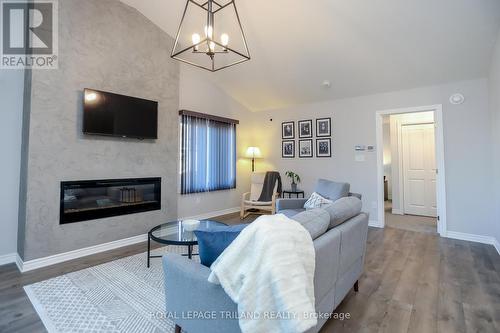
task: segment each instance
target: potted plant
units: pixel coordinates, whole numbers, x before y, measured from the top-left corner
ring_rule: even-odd
[[[300,183],[301,181],[300,176],[294,172],[290,171],[287,171],[285,174],[287,177],[291,179],[291,190],[294,192],[298,191],[297,190],[297,183]]]

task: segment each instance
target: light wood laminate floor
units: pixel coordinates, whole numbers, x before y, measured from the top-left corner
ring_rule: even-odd
[[[500,332],[500,257],[492,246],[441,238],[436,235],[391,228],[382,229],[369,228],[365,273],[360,280],[360,293],[351,292],[337,309],[336,313],[349,313],[350,319],[341,321],[330,319],[321,332]],[[22,288],[24,285],[146,251],[146,244],[142,243],[21,274],[13,264],[0,267],[0,332],[46,332],[44,327]],[[235,214],[216,219],[231,224],[239,223],[239,219]],[[254,217],[250,216],[245,222],[251,222]]]
[[[386,226],[393,228],[401,229],[418,232],[437,234],[437,218],[427,217],[423,216],[409,215],[402,215],[392,214],[392,202],[386,200],[385,205],[385,222]]]

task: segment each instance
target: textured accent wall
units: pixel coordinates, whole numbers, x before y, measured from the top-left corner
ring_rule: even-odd
[[[59,0],[59,70],[32,71],[30,100],[31,106],[24,111],[30,114],[23,130],[27,132],[23,159],[26,177],[20,192],[27,194],[21,208],[24,218],[20,223],[19,251],[25,261],[146,233],[153,226],[177,216],[178,109],[179,83],[179,66],[169,58],[173,39],[135,10],[116,0]],[[162,176],[162,210],[64,225],[59,225],[59,201],[60,181],[68,180],[144,177]],[[86,87],[159,101],[159,140],[143,141],[129,139],[83,136],[82,131],[82,115],[83,91]]]

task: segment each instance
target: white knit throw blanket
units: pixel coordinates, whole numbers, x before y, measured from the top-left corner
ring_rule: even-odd
[[[232,300],[238,305],[239,319],[239,324],[243,333],[271,333],[275,332],[302,333],[316,325],[314,287],[315,253],[313,242],[309,233],[297,222],[288,218],[282,214],[262,216],[243,230],[240,234],[212,265],[209,281],[213,283],[219,283]]]

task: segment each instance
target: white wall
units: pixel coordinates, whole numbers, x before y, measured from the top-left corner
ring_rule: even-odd
[[[179,195],[178,204],[178,217],[188,217],[201,215],[212,212],[239,207],[242,193],[249,191],[251,167],[250,161],[242,157],[247,147],[253,145],[251,129],[251,121],[253,114],[225,93],[210,81],[211,73],[182,65],[181,69],[180,82],[180,110],[184,109],[204,113],[212,114],[239,120],[241,124],[237,125],[237,152],[238,156],[237,167],[237,189],[185,195]],[[259,171],[259,162],[255,162]]]
[[[488,108],[488,80],[482,79],[441,85],[333,101],[259,113],[260,117],[256,120],[255,129],[259,136],[264,156],[268,156],[268,163],[280,171],[293,170],[299,173],[303,180],[302,187],[310,193],[317,178],[321,177],[350,182],[352,191],[363,194],[364,210],[370,212],[371,219],[377,219],[377,182],[376,153],[364,153],[366,162],[355,162],[354,146],[358,144],[376,144],[375,112],[379,110],[438,104],[443,105],[446,176],[448,230],[481,235],[491,235],[493,214],[492,207],[493,187],[491,183],[492,163],[491,153],[490,116]],[[333,117],[333,157],[329,159],[282,159],[280,129],[281,121],[308,119],[329,116]],[[461,105],[452,105],[448,102],[449,96],[457,91],[465,94],[466,102]]]
[[[490,107],[492,115],[493,150],[494,162],[494,172],[493,176],[495,180],[496,198],[494,206],[496,210],[496,217],[495,236],[498,242],[500,242],[500,33],[499,33],[494,53],[493,53],[491,66],[489,87],[490,89]]]
[[[0,192],[0,256],[17,252],[16,251],[19,196],[20,158],[22,123],[24,79],[24,71],[20,70],[0,70],[0,115],[1,119],[0,124],[0,153],[2,157],[0,165],[0,181],[2,185],[2,189]]]

